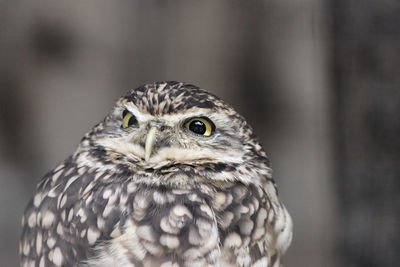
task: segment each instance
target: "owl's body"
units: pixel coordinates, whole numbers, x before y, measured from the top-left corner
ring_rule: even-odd
[[[110,114],[84,137],[75,153],[43,178],[32,201],[28,205],[23,220],[23,229],[20,246],[21,262],[23,266],[243,266],[280,266],[280,258],[290,244],[292,235],[292,223],[288,213],[277,197],[277,192],[265,154],[245,120],[221,100],[205,91],[191,85],[173,82],[162,82],[147,85],[131,91],[119,100]]]

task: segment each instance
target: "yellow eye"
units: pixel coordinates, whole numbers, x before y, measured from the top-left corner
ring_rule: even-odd
[[[193,118],[188,120],[185,124],[185,128],[197,134],[202,135],[207,137],[210,136],[215,129],[215,125],[207,118],[203,117],[199,117],[197,118]]]
[[[123,121],[122,128],[126,128],[131,126],[137,123],[137,120],[135,116],[130,112],[126,110],[125,109],[122,115],[123,119]]]

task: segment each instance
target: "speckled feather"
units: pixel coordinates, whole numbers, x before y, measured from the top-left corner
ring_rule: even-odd
[[[283,204],[278,200],[276,186],[273,180],[266,155],[246,121],[228,105],[215,96],[192,85],[175,82],[158,82],[132,90],[118,100],[111,113],[83,138],[76,152],[43,178],[39,184],[35,195],[28,205],[23,218],[20,251],[22,266],[239,266],[280,266],[280,258],[289,246],[292,236],[292,222]],[[209,138],[195,136],[182,129],[183,122],[192,116],[208,116],[216,125],[215,133]],[[154,146],[155,152],[147,162],[144,158],[145,133],[155,122],[163,131]],[[126,108],[138,118],[138,125],[129,130],[121,128],[121,114]]]

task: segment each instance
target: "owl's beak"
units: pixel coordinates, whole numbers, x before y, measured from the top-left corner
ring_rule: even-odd
[[[145,160],[148,161],[150,157],[153,150],[153,147],[156,140],[156,136],[158,131],[158,127],[154,126],[153,127],[152,126],[147,134],[145,142]]]

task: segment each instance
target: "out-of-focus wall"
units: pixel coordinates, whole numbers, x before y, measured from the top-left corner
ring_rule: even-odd
[[[294,218],[294,239],[285,259],[286,266],[334,266],[334,225],[336,216],[335,197],[331,182],[332,174],[328,71],[329,32],[325,1],[310,0],[296,1],[135,1],[105,1],[57,2],[48,0],[37,2],[26,1],[0,2],[0,171],[0,266],[15,266],[17,262],[17,244],[23,210],[41,176],[73,152],[82,135],[104,117],[120,94],[143,83],[160,80],[177,80],[189,82],[216,93],[237,108],[253,125],[271,159],[275,177],[280,188],[280,195]]]
[[[340,266],[350,266],[387,267],[398,266],[400,261],[400,164],[400,73],[400,5],[398,1],[386,0],[376,1],[370,0],[360,1],[336,0],[331,2],[334,21],[334,57],[332,62],[334,67],[335,101],[333,113],[335,114],[335,156],[337,163],[335,182],[338,188],[341,231],[338,234],[340,241]]]

